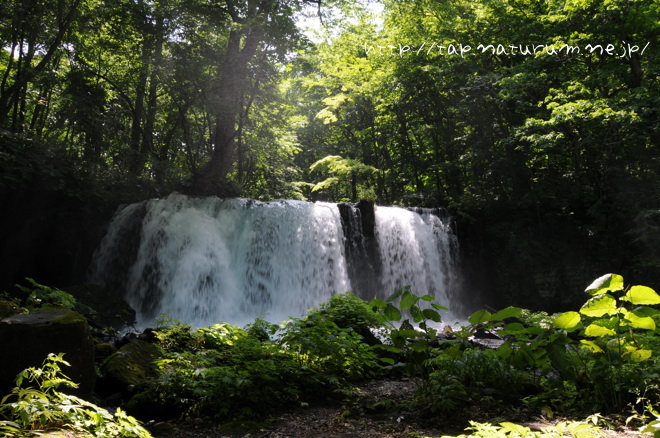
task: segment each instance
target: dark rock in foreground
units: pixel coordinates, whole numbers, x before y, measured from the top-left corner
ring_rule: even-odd
[[[84,397],[92,394],[96,377],[94,361],[94,346],[87,321],[81,314],[67,309],[42,309],[31,314],[19,314],[0,320],[0,349],[3,353],[0,362],[0,388],[4,394],[13,387],[16,375],[26,367],[40,367],[49,353],[65,353],[64,359],[71,364],[70,368],[64,366],[63,373],[79,384],[78,394]]]

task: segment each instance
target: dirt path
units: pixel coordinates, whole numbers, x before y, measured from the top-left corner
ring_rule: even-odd
[[[465,411],[451,420],[452,424],[440,425],[418,424],[415,412],[408,412],[401,409],[401,403],[410,398],[415,388],[414,382],[408,379],[397,380],[373,380],[360,386],[360,404],[377,408],[355,416],[356,406],[349,407],[340,405],[314,406],[300,408],[281,414],[262,424],[256,423],[245,431],[229,431],[226,425],[216,426],[205,424],[201,421],[186,423],[158,423],[150,426],[154,438],[339,438],[359,437],[364,438],[391,438],[436,437],[466,433],[463,429],[466,422],[464,418]],[[541,419],[526,422],[521,419],[512,418],[508,421],[513,421],[537,431],[558,422]],[[644,437],[627,429],[626,431],[607,431],[606,437]],[[473,412],[474,418],[479,418],[482,413],[477,406]],[[503,421],[501,418],[495,422]]]

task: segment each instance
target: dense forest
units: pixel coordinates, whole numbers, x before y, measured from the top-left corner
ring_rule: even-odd
[[[117,204],[179,191],[189,194],[341,201],[371,200],[383,204],[449,207],[457,217],[471,289],[488,290],[492,296],[536,306],[576,303],[562,292],[587,283],[597,272],[620,272],[651,284],[658,284],[660,225],[658,49],[658,4],[652,1],[490,2],[387,2],[380,8],[367,4],[286,2],[106,1],[9,2],[2,10],[0,123],[2,127],[1,183],[3,203],[3,284],[8,287],[28,274],[62,285],[80,280],[102,231],[89,224],[105,222]],[[299,28],[311,20],[319,30],[314,38]]]
[[[460,246],[463,296],[469,297],[469,307],[489,307],[492,313],[473,315],[470,321],[494,329],[494,309],[513,306],[558,313],[584,304],[583,288],[604,272],[617,272],[633,283],[660,289],[660,5],[655,0],[450,0],[391,0],[356,2],[309,0],[7,0],[0,9],[0,195],[3,211],[0,220],[0,289],[8,291],[29,276],[35,290],[57,291],[85,282],[92,255],[119,205],[179,192],[193,196],[243,197],[260,200],[285,199],[446,208],[453,216]],[[242,340],[241,361],[263,355],[284,360],[302,387],[330,383],[298,369],[306,324],[298,320],[276,343],[268,343],[270,326],[195,332],[175,324],[158,335],[169,362],[183,351],[218,347],[225,332]],[[415,354],[431,355],[432,332],[424,329],[428,339],[408,359],[414,375],[429,383],[433,372],[415,361]],[[356,370],[338,371],[342,364],[331,363],[342,382],[374,370],[371,353],[355,359]],[[543,366],[554,369],[579,387],[581,377],[546,357]],[[582,312],[582,319],[616,314],[620,358],[622,342],[618,330],[623,307],[612,313]],[[634,304],[655,306],[654,299],[633,295],[615,298]],[[619,392],[599,405],[620,410],[625,403]],[[571,313],[556,326],[569,332],[580,326]],[[621,279],[594,290],[628,293]],[[391,320],[393,303],[373,302]],[[515,331],[517,350],[533,332]],[[206,363],[197,356],[177,378]],[[621,364],[610,361],[604,369],[618,374],[621,388]],[[395,349],[416,338],[404,329],[402,334]],[[278,349],[298,345],[296,361]],[[628,344],[640,351],[631,327]],[[539,350],[560,340],[545,338]],[[645,309],[643,317],[657,320],[657,314]],[[562,348],[576,341],[561,336]],[[414,322],[436,319],[430,312]],[[169,395],[176,389],[149,388]],[[357,340],[342,332],[348,346]],[[300,394],[277,394],[288,401]],[[162,362],[174,374],[176,366]]]

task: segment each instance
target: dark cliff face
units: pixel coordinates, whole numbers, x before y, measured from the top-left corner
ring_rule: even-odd
[[[2,244],[0,248],[0,288],[8,290],[26,277],[32,277],[43,283],[60,286],[83,282],[93,253],[100,241],[114,209],[103,202],[87,202],[60,192],[43,192],[27,190],[19,193],[13,193],[4,199],[5,212],[0,217],[0,240]]]
[[[355,294],[368,301],[379,293],[380,287],[379,281],[381,269],[380,260],[378,253],[378,246],[375,236],[375,217],[374,204],[364,201],[355,204],[347,203],[337,204],[341,216],[343,232],[345,239],[345,250],[348,273]]]
[[[458,217],[456,228],[460,246],[463,287],[472,295],[476,294],[474,301],[479,301],[495,309],[513,305],[551,312],[564,311],[580,307],[588,296],[583,291],[594,279],[607,273],[619,273],[634,284],[643,284],[657,288],[660,280],[657,266],[641,266],[633,254],[642,255],[644,250],[631,241],[621,242],[625,235],[590,235],[568,220],[557,220],[550,226],[526,223],[520,218],[510,217],[506,220],[490,217],[473,217],[468,220]]]

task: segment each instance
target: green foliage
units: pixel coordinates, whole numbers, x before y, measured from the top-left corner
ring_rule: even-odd
[[[641,428],[641,432],[647,434],[652,434],[656,438],[660,437],[660,414],[651,407],[649,406],[648,410],[654,417],[654,419],[646,424],[645,426]]]
[[[317,314],[333,322],[338,326],[342,328],[351,328],[363,336],[371,330],[375,330],[383,326],[384,322],[382,317],[371,309],[368,304],[351,292],[333,295],[327,302],[320,304],[318,310],[312,310],[310,314]]]
[[[419,407],[435,415],[449,415],[477,400],[483,402],[490,398],[498,403],[505,401],[510,403],[519,400],[524,388],[525,379],[522,373],[511,367],[499,357],[496,351],[469,348],[463,349],[459,343],[449,348],[434,350],[431,356],[424,364],[429,370],[428,377],[425,382],[418,390],[416,396],[416,402]]]
[[[138,421],[120,409],[113,414],[102,408],[80,398],[58,391],[59,386],[74,388],[78,386],[61,372],[61,365],[70,365],[60,355],[49,354],[40,369],[32,367],[20,372],[16,379],[16,387],[1,400],[0,413],[4,419],[0,423],[0,430],[10,436],[37,436],[45,432],[56,431],[68,431],[86,436],[103,437],[127,437],[148,438],[152,436],[142,427]]]
[[[190,325],[181,322],[173,319],[166,315],[160,315],[155,322],[157,327],[155,334],[161,347],[166,351],[172,351],[197,350],[202,342],[202,338],[201,333],[191,331]]]
[[[432,302],[435,298],[431,295],[418,296],[410,291],[410,286],[404,286],[396,291],[384,300],[376,297],[368,305],[378,310],[386,322],[390,322],[389,335],[390,341],[395,350],[399,350],[405,357],[406,366],[410,374],[426,377],[428,371],[424,364],[430,356],[432,349],[431,341],[435,339],[438,330],[431,326],[431,322],[438,323],[442,320],[438,310],[448,310],[443,306]],[[428,302],[430,308],[423,308],[422,302]],[[392,323],[402,321],[397,328]],[[399,299],[399,308],[393,304]],[[410,316],[403,318],[404,313]],[[418,330],[412,325],[416,323]]]
[[[272,336],[279,330],[279,325],[271,323],[261,318],[257,318],[253,323],[247,325],[245,329],[248,335],[257,339],[261,341],[270,341]]]
[[[660,319],[660,311],[649,306],[660,304],[660,297],[650,288],[643,286],[630,286],[624,288],[623,278],[615,274],[607,274],[593,282],[585,291],[593,296],[580,310],[577,316],[572,313],[559,315],[555,321],[555,325],[566,330],[574,330],[580,327],[583,337],[580,341],[580,346],[594,354],[596,362],[590,370],[593,376],[612,375],[614,390],[607,391],[602,385],[595,385],[603,393],[609,393],[614,406],[621,408],[624,402],[624,392],[632,389],[625,383],[625,374],[633,372],[630,365],[646,361],[652,356],[653,350],[645,344],[652,342],[656,328],[655,319]]]
[[[312,193],[323,190],[326,191],[340,184],[346,186],[338,193],[345,193],[344,197],[336,192],[332,199],[343,199],[355,201],[362,200],[362,196],[370,197],[369,192],[371,189],[368,184],[369,177],[379,172],[375,167],[364,164],[358,160],[352,159],[347,159],[340,156],[333,155],[329,155],[313,163],[310,167],[310,172],[325,175],[330,175],[326,179],[315,184],[311,189]],[[352,179],[351,187],[345,183]],[[358,192],[361,194],[360,199],[355,199]],[[348,195],[350,189],[354,193],[352,196]]]
[[[382,368],[382,359],[378,356],[376,348],[365,342],[361,333],[380,326],[380,319],[355,295],[347,293],[336,296],[312,311],[304,318],[288,320],[283,327],[259,319],[243,328],[223,323],[192,331],[188,325],[162,318],[156,335],[166,355],[158,362],[159,376],[150,383],[144,397],[155,401],[164,409],[187,417],[245,418],[278,410],[287,406],[306,405],[307,401],[323,397],[341,396],[341,388],[354,380],[376,375]]]
[[[282,344],[290,351],[297,362],[303,367],[308,368],[327,378],[330,383],[341,383],[358,378],[372,376],[379,368],[378,356],[372,347],[365,343],[362,336],[351,328],[342,328],[330,320],[318,314],[313,313],[302,319],[290,319],[284,328],[281,337]]]
[[[37,283],[33,278],[26,278],[26,281],[31,285],[29,286],[15,285],[18,289],[28,295],[25,299],[25,306],[31,309],[40,308],[44,306],[51,306],[62,307],[74,310],[78,306],[76,299],[70,294],[64,291]]]
[[[455,438],[462,437],[484,437],[507,438],[523,437],[536,438],[557,438],[562,437],[585,438],[596,438],[604,435],[604,431],[597,425],[597,420],[591,419],[584,421],[562,421],[553,426],[546,427],[539,431],[533,431],[528,427],[509,422],[503,422],[496,426],[490,423],[482,423],[475,421],[470,421],[469,435],[459,435]],[[453,438],[446,435],[442,438]]]
[[[158,362],[160,374],[147,391],[148,399],[156,400],[165,408],[184,417],[232,418],[253,416],[300,402],[299,398],[306,388],[303,384],[313,384],[317,387],[316,381],[306,371],[301,369],[291,355],[281,351],[278,346],[269,342],[263,342],[237,327],[222,324],[206,329],[204,334],[209,347],[196,352],[188,350],[170,352]]]
[[[656,320],[660,317],[660,312],[652,307],[660,303],[660,297],[650,288],[643,286],[624,286],[622,276],[608,273],[594,281],[586,290],[591,297],[578,311],[565,312],[550,319],[545,316],[531,318],[519,309],[509,308],[492,315],[486,311],[477,311],[470,317],[470,321],[495,331],[506,340],[497,350],[498,359],[516,369],[530,373],[533,383],[541,387],[543,392],[526,398],[527,402],[538,405],[551,404],[554,409],[569,410],[581,403],[583,408],[622,410],[627,403],[632,403],[635,393],[645,390],[657,378],[660,368],[653,352],[657,350]],[[521,322],[501,321],[502,317],[509,318],[522,318]],[[638,364],[642,362],[648,363],[641,373]],[[579,387],[582,397],[575,397]],[[557,374],[561,379],[552,378],[553,373]]]

